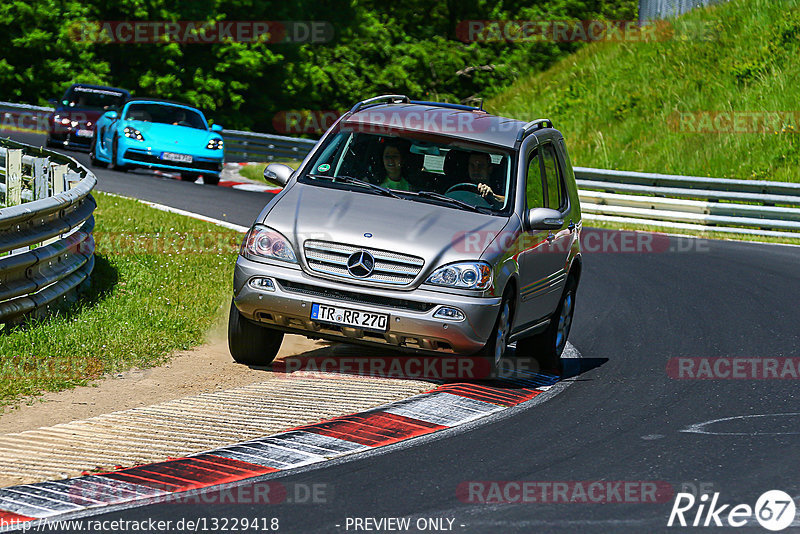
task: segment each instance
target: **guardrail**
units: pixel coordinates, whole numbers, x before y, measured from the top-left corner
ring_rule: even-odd
[[[667,228],[767,236],[800,238],[800,207],[800,184],[758,180],[740,180],[616,171],[576,167],[575,171],[584,219],[591,220],[632,223]]]
[[[225,142],[225,161],[239,162],[254,161],[271,161],[277,158],[303,159],[317,142],[313,140],[266,134],[232,130],[224,130],[222,134]]]
[[[97,205],[90,193],[96,184],[96,176],[72,158],[50,151],[0,138],[0,199],[0,323],[15,322],[28,315],[42,315],[54,309],[63,301],[71,299],[81,284],[88,281],[94,265],[93,211]]]

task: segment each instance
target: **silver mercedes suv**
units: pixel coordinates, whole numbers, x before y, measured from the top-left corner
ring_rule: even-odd
[[[236,265],[228,334],[230,352],[237,362],[266,366],[275,358],[285,333],[431,354],[485,355],[497,365],[511,343],[516,342],[515,354],[533,357],[546,369],[557,369],[570,329],[582,264],[580,247],[581,215],[575,179],[563,137],[546,118],[525,123],[462,105],[413,101],[402,95],[386,95],[359,102],[327,131],[296,171],[282,164],[270,164],[264,176],[285,186],[266,206],[244,239]]]

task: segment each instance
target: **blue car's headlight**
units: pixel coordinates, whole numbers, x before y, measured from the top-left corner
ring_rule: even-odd
[[[123,131],[125,136],[129,138],[134,139],[141,141],[144,141],[144,138],[140,131],[130,126],[126,126]]]
[[[209,140],[206,147],[207,149],[216,150],[221,150],[223,147],[223,139],[219,138],[214,138],[210,140]]]

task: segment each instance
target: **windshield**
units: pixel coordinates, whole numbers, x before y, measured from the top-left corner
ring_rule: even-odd
[[[511,160],[510,155],[493,148],[461,145],[455,140],[444,137],[427,137],[423,140],[404,136],[391,136],[341,130],[328,138],[315,157],[306,168],[302,181],[327,186],[331,184],[330,178],[343,177],[355,178],[399,193],[409,200],[448,202],[455,207],[476,207],[497,212],[504,211],[512,202]],[[350,188],[368,190],[351,183]]]
[[[199,112],[182,107],[164,104],[154,103],[133,103],[128,106],[125,119],[183,126],[199,129],[207,129],[205,122]]]
[[[84,109],[107,110],[119,107],[125,99],[125,94],[116,90],[77,86],[69,89],[65,95],[63,101],[64,106]]]

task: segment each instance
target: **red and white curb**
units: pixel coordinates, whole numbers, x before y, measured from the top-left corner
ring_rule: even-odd
[[[2,530],[31,526],[37,521],[60,516],[69,516],[110,506],[166,498],[176,494],[238,482],[255,477],[321,462],[346,455],[388,445],[461,425],[521,404],[534,398],[559,381],[560,377],[548,374],[528,373],[524,378],[502,379],[490,384],[466,383],[444,384],[426,393],[363,412],[303,426],[274,435],[220,448],[186,457],[104,473],[63,480],[14,486],[0,489],[0,525],[12,525]]]

